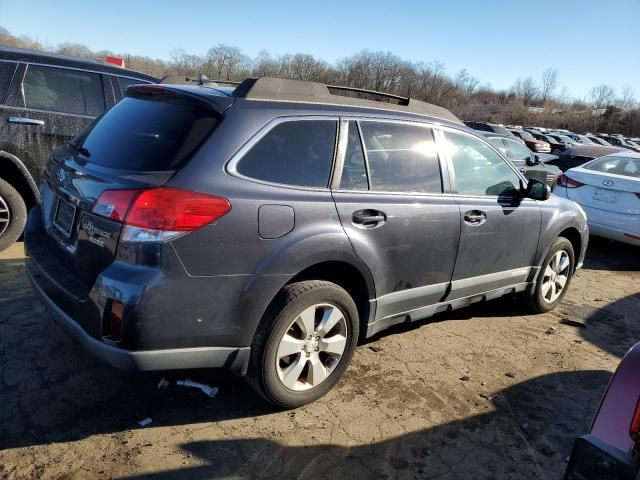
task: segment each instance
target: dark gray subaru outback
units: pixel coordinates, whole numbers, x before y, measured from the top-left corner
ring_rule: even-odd
[[[584,212],[573,202],[551,195],[543,182],[525,179],[499,152],[445,109],[410,99],[393,96],[392,103],[353,97],[364,93],[371,98],[383,96],[315,83],[263,78],[246,80],[237,87],[144,85],[129,87],[126,97],[72,141],[53,152],[41,186],[41,204],[30,212],[25,236],[28,271],[35,290],[56,320],[94,355],[119,368],[143,370],[224,367],[244,376],[271,402],[289,408],[317,400],[335,384],[346,369],[358,342],[394,324],[426,318],[436,313],[517,292],[537,313],[550,310],[560,302],[584,256],[588,233]]]

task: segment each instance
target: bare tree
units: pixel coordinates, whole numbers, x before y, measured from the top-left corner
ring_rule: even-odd
[[[554,68],[549,68],[543,72],[541,81],[540,92],[541,100],[543,104],[546,104],[548,100],[552,98],[554,93],[558,87],[559,83],[558,76],[558,70]]]
[[[219,44],[208,51],[206,57],[206,61],[204,65],[206,75],[211,78],[217,78],[227,80],[243,79],[247,74],[250,69],[250,63],[249,59],[239,48],[228,46],[223,44]]]
[[[613,103],[615,98],[615,90],[608,85],[604,84],[600,84],[592,88],[589,95],[591,99],[591,104],[594,109],[598,109],[605,108]]]
[[[626,111],[633,109],[637,107],[637,103],[633,89],[630,85],[625,85],[619,97],[615,99],[615,105],[619,108]]]
[[[533,104],[536,99],[538,98],[539,92],[538,88],[535,82],[531,76],[523,78],[518,78],[514,84],[512,90],[516,97],[520,98],[525,106],[529,106]]]

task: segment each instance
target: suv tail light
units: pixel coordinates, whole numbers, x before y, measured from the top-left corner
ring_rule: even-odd
[[[108,190],[102,193],[92,209],[92,213],[114,220],[123,222],[125,227],[121,240],[138,242],[147,241],[166,241],[188,232],[198,229],[224,216],[231,208],[229,201],[221,197],[167,187],[160,187],[143,190]]]
[[[583,186],[584,184],[573,179],[564,174],[563,174],[558,178],[557,185],[562,186],[568,188],[577,188]]]

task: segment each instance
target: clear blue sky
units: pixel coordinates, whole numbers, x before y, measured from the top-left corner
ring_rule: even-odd
[[[182,48],[191,53],[204,54],[211,46],[220,43],[236,46],[252,57],[262,49],[276,55],[287,53],[309,53],[331,62],[364,49],[390,51],[406,60],[443,63],[451,75],[464,67],[484,84],[490,84],[495,88],[507,88],[519,77],[532,75],[537,81],[545,68],[554,67],[560,71],[560,86],[566,86],[572,96],[582,99],[595,84],[606,83],[619,90],[629,84],[640,98],[640,0],[544,0],[526,1],[506,0],[392,1],[378,2],[361,0],[285,1],[187,1],[60,0],[56,1],[0,0],[0,24],[14,34],[26,34],[49,46],[64,42],[82,43],[95,50],[105,49],[166,59],[173,49]]]

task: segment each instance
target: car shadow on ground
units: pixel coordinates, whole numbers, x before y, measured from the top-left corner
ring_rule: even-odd
[[[592,270],[627,271],[640,271],[640,247],[598,237],[590,236],[588,250],[584,265],[584,268]]]
[[[261,438],[215,441],[193,441],[180,446],[200,465],[136,476],[128,478],[157,480],[243,477],[252,478],[488,478],[495,479],[560,478],[575,437],[587,431],[610,374],[603,371],[579,371],[549,374],[509,387],[489,399],[479,398],[493,408],[482,414],[428,429],[411,432],[373,443],[348,447],[332,444],[289,446]]]

